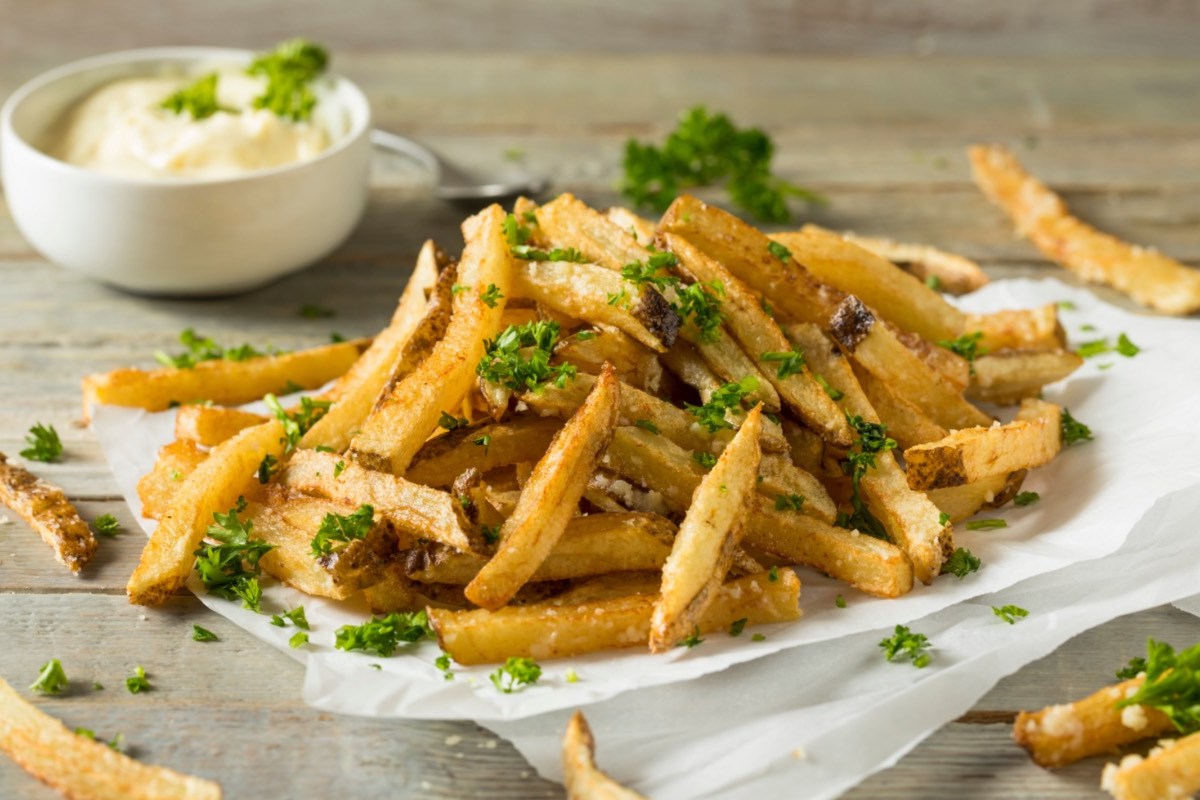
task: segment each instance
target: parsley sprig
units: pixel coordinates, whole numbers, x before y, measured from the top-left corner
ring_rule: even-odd
[[[1002,606],[992,606],[993,613],[1004,622],[1011,625],[1015,624],[1019,620],[1028,616],[1029,612],[1024,608],[1014,605],[1004,605]]]
[[[194,120],[205,119],[219,112],[229,112],[233,110],[222,106],[218,102],[216,93],[220,75],[214,72],[200,77],[190,84],[182,87],[161,102],[160,107],[177,115],[187,113]]]
[[[344,625],[335,632],[335,648],[343,650],[372,652],[384,657],[392,655],[401,643],[414,643],[434,636],[425,610],[414,612],[395,612],[382,617],[375,617],[360,625]]]
[[[306,618],[306,613],[303,605],[301,605],[282,614],[272,616],[270,621],[272,625],[279,627],[285,627],[289,622],[296,627],[303,630],[310,630],[309,624]]]
[[[1068,446],[1084,441],[1091,441],[1093,437],[1091,430],[1087,425],[1075,419],[1068,409],[1063,407],[1061,417],[1061,429],[1063,445]]]
[[[982,564],[981,560],[968,549],[960,547],[955,549],[951,556],[943,565],[941,570],[942,574],[952,574],[961,579],[979,570]]]
[[[355,540],[365,539],[370,530],[374,520],[374,508],[368,504],[363,504],[355,511],[347,516],[331,512],[325,515],[311,543],[312,556],[316,558],[333,552],[335,543],[348,543]]]
[[[705,404],[698,406],[685,403],[685,409],[697,419],[698,423],[711,433],[724,429],[730,429],[734,426],[726,419],[726,412],[732,411],[741,412],[743,399],[759,388],[759,380],[753,376],[746,376],[741,381],[728,383],[715,390]]]
[[[509,657],[503,665],[490,674],[489,679],[501,693],[509,694],[534,684],[540,679],[542,672],[541,668],[536,662],[529,658]]]
[[[200,336],[191,328],[186,328],[179,334],[179,340],[187,350],[174,357],[162,351],[157,351],[154,358],[164,365],[180,369],[190,369],[204,361],[223,359],[233,361],[242,361],[268,355],[248,344],[227,348],[220,346],[212,338]],[[271,354],[280,352],[272,349]]]
[[[58,433],[52,424],[47,426],[39,422],[30,428],[25,438],[28,447],[20,451],[21,457],[30,460],[48,463],[59,460],[63,452],[63,446]]]
[[[263,94],[254,99],[253,106],[259,109],[266,109],[280,117],[294,121],[308,120],[318,99],[309,85],[324,72],[328,63],[328,54],[324,48],[305,39],[299,38],[281,43],[271,52],[258,56],[247,69],[247,74],[264,76],[268,82]]]
[[[544,261],[585,263],[589,260],[580,251],[573,247],[563,248],[554,248],[548,251],[535,248],[528,243],[532,235],[530,227],[518,221],[514,214],[509,213],[506,217],[503,227],[508,245],[513,256],[528,261]]]
[[[884,540],[891,540],[881,522],[871,513],[861,495],[861,480],[870,468],[876,468],[876,455],[897,448],[897,441],[887,436],[887,424],[868,422],[858,415],[846,414],[848,425],[858,434],[858,439],[841,463],[842,472],[852,478],[852,493],[850,499],[851,512],[840,512],[835,522],[838,527],[859,531]]]
[[[537,391],[549,382],[562,389],[577,374],[576,366],[569,364],[550,365],[550,358],[559,336],[560,327],[557,322],[541,320],[516,326],[510,325],[493,340],[485,340],[485,354],[476,367],[476,373],[485,380],[513,391]]]
[[[663,211],[680,192],[690,187],[710,185],[724,179],[731,199],[736,206],[765,221],[786,222],[791,218],[786,198],[796,197],[812,204],[824,204],[824,197],[771,175],[774,146],[765,133],[757,128],[738,129],[726,114],[711,113],[701,105],[682,113],[675,130],[669,134],[661,147],[629,140],[626,145],[621,191],[635,204]]]
[[[283,424],[284,434],[285,452],[291,452],[305,433],[327,412],[331,405],[330,401],[321,401],[306,397],[301,397],[299,408],[289,413],[272,393],[262,398],[269,410]]]
[[[968,361],[970,374],[975,374],[974,362],[978,356],[985,355],[988,351],[978,346],[984,335],[980,330],[972,333],[966,333],[953,340],[941,340],[936,342],[937,345],[953,352]]]
[[[806,364],[804,354],[796,350],[785,352],[765,352],[760,355],[760,361],[768,363],[779,363],[776,374],[781,380],[793,375],[800,374]]]
[[[1117,703],[1118,708],[1135,705],[1142,705],[1157,709],[1166,715],[1181,733],[1189,734],[1200,730],[1200,643],[1178,653],[1168,644],[1150,638],[1147,645],[1147,657],[1138,665],[1146,674],[1145,681],[1134,695]]]
[[[261,539],[252,539],[253,521],[240,521],[238,514],[245,510],[245,500],[239,497],[238,504],[224,514],[213,512],[214,524],[207,529],[206,536],[219,544],[204,544],[194,552],[196,572],[210,593],[228,600],[241,599],[244,607],[256,611],[260,610],[261,595],[259,559],[274,547]]]
[[[52,659],[40,667],[38,679],[28,688],[40,694],[59,694],[69,686],[69,681],[59,659]]]
[[[136,694],[152,689],[145,670],[141,665],[137,665],[133,675],[127,678],[125,682],[127,689],[131,694]]]
[[[912,632],[906,625],[895,625],[894,635],[881,641],[879,645],[883,650],[887,661],[892,662],[899,660],[909,659],[916,668],[925,668],[931,661],[931,655],[926,651],[931,645],[926,635]]]
[[[122,528],[120,523],[115,516],[109,513],[102,515],[94,520],[92,527],[99,534],[108,537],[114,537],[121,532]]]

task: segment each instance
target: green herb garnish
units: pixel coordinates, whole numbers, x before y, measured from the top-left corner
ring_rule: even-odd
[[[161,102],[160,107],[176,114],[188,113],[195,120],[201,120],[211,116],[220,111],[229,112],[233,110],[219,105],[216,94],[219,77],[218,73],[210,73],[197,79],[192,83],[182,87]]]
[[[444,651],[434,662],[437,669],[443,673],[445,680],[451,680],[455,677],[451,671],[451,656]]]
[[[822,388],[830,398],[836,402],[844,398],[844,393],[837,389],[833,388],[823,376],[818,374],[814,374],[813,378]]]
[[[1118,702],[1117,708],[1140,705],[1157,709],[1166,715],[1181,733],[1189,734],[1200,730],[1200,643],[1178,653],[1168,644],[1150,639],[1147,646],[1147,655],[1141,666],[1146,675],[1145,681],[1135,694]]]
[[[254,99],[253,106],[260,109],[266,109],[280,117],[294,121],[308,120],[318,99],[309,85],[325,71],[328,61],[327,51],[322,47],[304,39],[298,38],[281,43],[272,52],[261,55],[255,59],[247,70],[247,74],[264,76],[268,82],[263,94]]]
[[[452,431],[469,425],[468,419],[462,418],[457,418],[443,411],[439,417],[438,426],[448,431]]]
[[[970,374],[975,374],[974,362],[980,355],[985,355],[987,351],[979,347],[979,343],[984,335],[980,330],[975,332],[964,334],[953,340],[940,340],[936,344],[957,354],[968,362]]]
[[[295,608],[280,615],[272,615],[271,620],[271,624],[279,627],[285,627],[289,621],[296,627],[305,630],[311,629],[306,618],[306,614],[303,604]]]
[[[700,636],[700,630],[698,626],[696,626],[691,634],[682,639],[676,646],[682,646],[688,649],[692,649],[705,641],[705,639]]]
[[[198,625],[193,624],[193,640],[200,642],[208,642],[219,641],[217,635],[210,631]]]
[[[111,514],[105,514],[93,520],[93,528],[98,534],[109,537],[115,537],[123,529],[115,516]]]
[[[1007,520],[996,518],[972,520],[966,521],[966,530],[989,530],[1007,528]]]
[[[697,451],[693,453],[693,460],[697,462],[700,466],[706,470],[711,470],[716,464],[718,460],[716,456],[706,451]]]
[[[897,441],[887,436],[887,424],[868,422],[858,415],[846,414],[848,425],[858,434],[858,439],[841,464],[842,471],[852,478],[851,511],[839,513],[835,522],[838,527],[854,530],[885,540],[891,540],[882,523],[871,513],[861,495],[861,481],[869,468],[876,468],[876,455],[897,448]]]
[[[311,543],[311,551],[314,559],[333,552],[335,542],[348,543],[352,541],[365,539],[374,521],[374,508],[368,504],[363,504],[355,511],[348,515],[342,515],[331,512],[325,515]]]
[[[1064,407],[1061,414],[1061,433],[1064,446],[1069,446],[1082,441],[1091,441],[1093,437],[1090,428],[1073,417],[1068,409]]]
[[[258,560],[275,546],[251,537],[254,522],[248,520],[243,523],[237,515],[245,509],[245,500],[240,497],[237,506],[225,513],[213,512],[214,524],[207,529],[206,536],[220,544],[203,544],[194,552],[196,572],[210,593],[228,600],[241,599],[244,607],[259,612],[262,591],[258,580],[261,573]]]
[[[1016,506],[1028,506],[1036,503],[1040,500],[1040,496],[1037,492],[1029,491],[1022,491],[1015,496],[1013,501]]]
[[[774,505],[775,509],[780,511],[789,510],[799,512],[802,510],[805,498],[799,494],[793,493],[787,494],[777,494],[775,498]]]
[[[309,397],[300,397],[300,408],[290,413],[284,408],[274,394],[267,394],[263,399],[269,410],[283,424],[285,436],[281,441],[285,444],[285,452],[291,452],[303,436],[330,408],[332,402],[315,400]]]
[[[713,392],[708,402],[700,406],[685,404],[685,409],[696,418],[700,424],[711,433],[724,429],[730,429],[734,426],[726,419],[726,413],[732,411],[741,411],[744,398],[759,388],[759,380],[752,376],[746,376],[742,380],[725,384]]]
[[[25,438],[29,447],[20,451],[21,457],[29,460],[50,463],[60,459],[64,449],[58,434],[53,425],[47,426],[39,422],[30,428]]]
[[[260,484],[267,484],[277,468],[278,464],[278,460],[273,454],[265,454],[256,472]]]
[[[959,546],[941,567],[941,574],[953,574],[961,580],[970,574],[979,570],[981,566],[981,560],[968,549]]]
[[[497,286],[489,283],[485,291],[480,296],[481,301],[491,308],[495,308],[499,300],[505,297]]]
[[[729,635],[732,637],[737,637],[741,635],[748,622],[748,618],[740,618],[732,623],[729,630]]]
[[[518,691],[527,686],[535,684],[541,676],[542,670],[536,662],[528,658],[509,657],[503,666],[497,668],[489,677],[491,681],[500,692],[508,694]]]
[[[372,619],[360,625],[346,625],[338,629],[335,634],[335,648],[347,651],[359,650],[376,653],[381,656],[389,657],[401,643],[414,643],[434,636],[425,611],[421,610],[416,612],[399,612]]]
[[[69,682],[59,659],[52,659],[40,667],[38,678],[29,688],[33,691],[42,694],[58,694],[68,687]]]
[[[500,333],[495,340],[485,340],[485,354],[476,367],[476,372],[481,378],[516,392],[539,390],[548,383],[554,383],[559,389],[576,376],[576,367],[570,364],[550,365],[550,358],[559,335],[560,327],[557,322],[541,320],[517,326],[510,326]]]
[[[1017,621],[1028,616],[1029,612],[1025,609],[1015,605],[1005,605],[1000,607],[992,606],[992,609],[995,615],[1008,624],[1012,625]]]
[[[145,670],[141,665],[137,665],[134,674],[124,681],[128,691],[132,694],[137,694],[151,689]]]
[[[923,634],[911,632],[907,626],[897,625],[894,630],[894,635],[881,641],[879,645],[884,651],[885,659],[890,662],[898,660],[909,659],[916,668],[924,668],[930,663],[931,657],[927,650],[930,645],[928,638]]]
[[[175,356],[169,355],[162,351],[157,351],[154,358],[164,365],[180,369],[192,369],[200,362],[223,359],[233,361],[242,361],[267,355],[248,344],[244,344],[230,348],[219,346],[212,338],[199,336],[192,328],[186,328],[179,334],[179,341],[187,348],[185,352]]]
[[[331,318],[337,315],[335,310],[324,307],[314,304],[304,304],[299,311],[299,315],[304,318],[309,319]]]
[[[787,352],[765,352],[760,355],[760,360],[764,362],[779,362],[776,373],[779,380],[801,373],[806,363],[803,353],[794,350]]]

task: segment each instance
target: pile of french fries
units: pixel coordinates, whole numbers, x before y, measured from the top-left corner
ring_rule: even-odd
[[[600,213],[565,193],[543,206],[519,199],[510,213],[495,204],[463,222],[463,253],[456,262],[431,241],[423,248],[390,324],[374,338],[284,355],[201,363],[190,369],[124,370],[85,379],[85,401],[163,409],[178,402],[175,436],[138,487],[146,515],[160,522],[127,586],[131,603],[159,605],[184,584],[213,517],[247,501],[242,516],[272,548],[260,561],[264,572],[310,595],[339,599],[363,595],[375,613],[425,609],[444,650],[462,665],[501,662],[510,657],[556,658],[639,644],[659,653],[708,632],[799,619],[800,582],[791,566],[811,567],[871,595],[894,599],[936,579],[955,549],[954,524],[1013,498],[1028,470],[1049,462],[1062,447],[1059,407],[1037,399],[1043,386],[1066,377],[1082,362],[1066,346],[1054,306],[978,316],[960,312],[922,279],[847,238],[815,227],[771,236],[691,196],[680,196],[656,224],[619,208]],[[291,415],[264,416],[232,408],[287,382],[312,389],[329,382],[299,438],[287,439]],[[372,515],[369,533],[315,556],[312,541],[322,522],[366,507]],[[1003,425],[976,403],[1019,406],[1014,420]],[[949,345],[966,337],[980,354],[970,362]],[[969,281],[960,263],[941,274]]]

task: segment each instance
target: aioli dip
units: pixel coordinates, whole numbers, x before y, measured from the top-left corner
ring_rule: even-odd
[[[197,121],[188,112],[178,114],[161,107],[164,100],[196,78],[143,78],[119,80],[99,88],[80,102],[66,117],[48,153],[68,163],[106,174],[139,178],[226,178],[313,158],[329,147],[329,135],[313,121],[293,122],[264,109],[254,109],[251,102],[265,91],[266,80],[233,67],[218,71],[217,101],[224,109]]]

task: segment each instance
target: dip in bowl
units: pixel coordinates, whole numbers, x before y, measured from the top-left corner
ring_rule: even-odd
[[[250,75],[246,68],[260,63],[253,52],[229,49],[180,47],[130,51],[83,60],[46,73],[20,88],[0,109],[0,164],[7,201],[18,228],[36,249],[57,264],[126,290],[148,294],[186,296],[230,294],[254,288],[309,265],[337,247],[355,227],[366,205],[371,108],[362,92],[346,79],[323,74],[297,90],[267,66]]]

